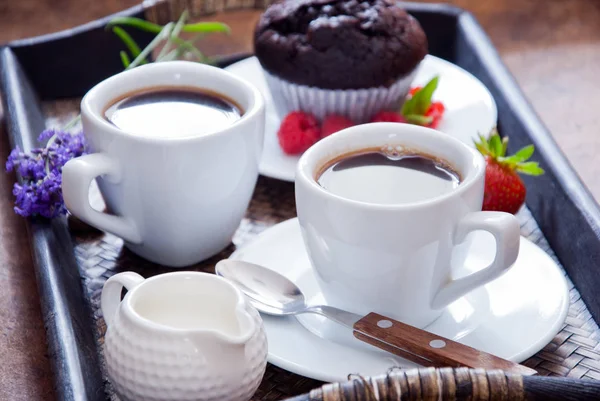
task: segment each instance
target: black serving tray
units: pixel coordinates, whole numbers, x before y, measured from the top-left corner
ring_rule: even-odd
[[[537,147],[536,157],[546,171],[545,175],[532,179],[524,177],[528,190],[527,205],[555,253],[579,291],[595,320],[600,319],[600,299],[596,290],[600,285],[598,266],[600,259],[600,208],[524,97],[485,33],[472,15],[460,9],[446,5],[405,3],[407,10],[420,21],[428,36],[431,54],[445,59],[462,67],[480,79],[491,92],[497,104],[499,117],[499,131],[510,134],[512,151],[532,142]],[[46,127],[39,101],[81,96],[96,83],[122,70],[119,58],[115,57],[122,48],[120,41],[103,28],[114,15],[67,31],[9,43],[0,48],[0,88],[11,145],[27,150],[38,145],[35,138]],[[103,381],[98,362],[98,349],[94,338],[90,305],[84,293],[73,251],[73,245],[66,219],[60,218],[49,222],[45,220],[30,220],[29,229],[50,355],[54,370],[58,398],[62,400],[100,400],[105,398]],[[138,6],[125,11],[121,15],[144,17],[144,7]],[[147,44],[153,37],[136,31],[135,38],[140,44]],[[225,66],[241,57],[220,60],[220,65]]]

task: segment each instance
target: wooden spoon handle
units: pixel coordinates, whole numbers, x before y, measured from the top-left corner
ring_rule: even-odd
[[[463,366],[472,368],[499,369],[508,372],[524,375],[532,375],[537,374],[536,370],[524,366],[475,349],[465,345],[391,319],[375,313],[370,313],[354,324],[354,336],[360,340],[387,351],[420,364],[426,364],[437,367],[459,367]]]

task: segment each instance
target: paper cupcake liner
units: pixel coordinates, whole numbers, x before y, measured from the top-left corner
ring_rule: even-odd
[[[311,114],[321,121],[328,115],[337,114],[347,117],[357,123],[367,122],[377,113],[382,110],[399,110],[409,90],[417,69],[415,68],[412,73],[400,79],[389,87],[383,87],[364,89],[340,90],[323,89],[309,86],[295,84],[276,77],[265,71],[265,75],[277,112],[282,118],[290,112],[300,110]]]

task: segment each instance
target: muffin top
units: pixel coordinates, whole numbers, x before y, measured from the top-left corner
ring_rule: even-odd
[[[284,0],[270,6],[261,17],[255,30],[254,42],[256,55],[264,69],[273,75],[294,83],[328,89],[353,89],[389,86],[402,77],[410,73],[427,54],[427,39],[419,23],[398,5],[397,0],[367,0],[360,2],[356,0]]]

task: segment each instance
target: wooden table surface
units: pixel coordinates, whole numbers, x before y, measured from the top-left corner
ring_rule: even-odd
[[[600,163],[594,164],[595,155],[600,149],[600,113],[593,107],[600,104],[600,97],[596,93],[600,71],[600,2],[589,0],[456,0],[451,2],[474,13],[487,32],[537,112],[593,194],[600,200]],[[0,173],[0,400],[54,400],[52,375],[49,364],[35,278],[24,221],[13,214],[11,189],[14,176]],[[0,43],[15,39],[38,35],[72,27],[138,4],[139,0],[34,0],[0,1]],[[246,11],[213,17],[229,23],[233,30],[232,37],[211,42],[206,51],[211,54],[251,50],[251,31],[259,13]],[[10,151],[3,124],[0,128],[0,159],[5,160]]]

